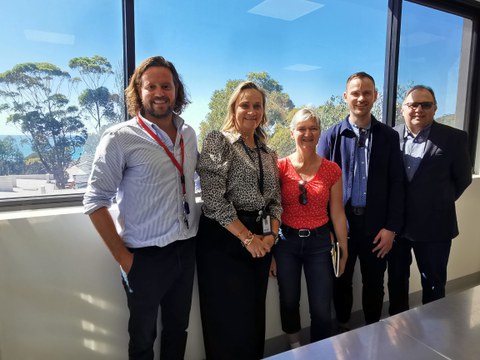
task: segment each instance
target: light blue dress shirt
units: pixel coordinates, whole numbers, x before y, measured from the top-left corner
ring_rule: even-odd
[[[200,211],[195,202],[194,174],[198,155],[196,134],[193,129],[184,123],[183,119],[174,115],[174,123],[178,131],[174,144],[161,129],[142,117],[143,121],[155,131],[173,153],[178,162],[181,163],[180,133],[183,135],[185,155],[183,168],[186,182],[186,197],[191,209],[188,216],[189,228],[185,226],[182,188],[180,180],[180,173],[164,150],[138,123],[136,118],[113,126],[104,133],[97,149],[87,189],[84,198],[84,213],[89,214],[102,207],[110,207],[115,198],[118,205],[117,229],[126,246],[134,248],[153,246],[165,246],[175,241],[193,237],[197,234]]]
[[[357,207],[366,207],[368,172],[369,155],[371,142],[370,136],[370,124],[367,128],[361,129],[355,124],[350,123],[352,129],[357,137],[357,145],[354,151],[355,152],[354,156],[355,160],[353,182],[351,200],[351,205]],[[363,137],[365,146],[359,147],[360,137]]]
[[[405,126],[404,137],[403,155],[405,170],[408,181],[411,181],[421,162],[423,158],[425,152],[426,146],[430,131],[431,125],[421,130],[416,136]]]

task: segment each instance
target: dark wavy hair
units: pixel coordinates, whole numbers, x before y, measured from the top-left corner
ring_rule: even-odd
[[[172,110],[177,114],[181,114],[182,112],[190,102],[186,93],[185,88],[179,75],[173,64],[161,56],[155,56],[146,59],[136,68],[130,79],[129,85],[125,90],[126,101],[129,115],[133,116],[137,115],[137,113],[143,109],[143,104],[142,104],[138,88],[141,86],[141,77],[148,68],[153,67],[164,67],[169,69],[172,74],[176,92],[176,101]]]

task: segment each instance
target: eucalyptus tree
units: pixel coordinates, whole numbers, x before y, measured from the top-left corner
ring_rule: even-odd
[[[68,83],[71,74],[50,63],[35,63],[31,62],[16,65],[11,69],[0,74],[0,97],[4,102],[0,104],[0,111],[7,112],[7,123],[15,124],[27,137],[30,142],[32,149],[37,155],[46,172],[53,174],[58,188],[64,188],[68,178],[65,170],[72,165],[75,152],[82,148],[87,138],[87,131],[81,119],[78,107],[70,103],[70,97],[64,94],[69,91]]]
[[[69,67],[73,70],[78,71],[79,76],[72,79],[74,83],[81,83],[85,87],[79,94],[78,100],[81,107],[86,113],[86,119],[92,122],[97,133],[99,133],[104,125],[110,124],[118,119],[118,114],[122,112],[118,108],[124,103],[120,101],[119,95],[112,93],[106,85],[110,77],[114,74],[111,63],[105,57],[96,55],[91,57],[75,57],[69,61]]]

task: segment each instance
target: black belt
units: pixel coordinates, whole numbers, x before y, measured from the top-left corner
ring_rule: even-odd
[[[313,229],[296,229],[283,224],[281,226],[282,233],[285,235],[292,235],[297,236],[303,238],[318,235],[324,233],[326,229],[329,229],[328,224],[329,223],[326,224],[321,226]]]
[[[365,215],[366,211],[366,207],[360,207],[350,206],[350,210],[351,214],[358,216],[362,216]]]
[[[259,215],[260,210],[249,211],[245,210],[237,210],[236,212],[238,217],[253,217],[257,218]]]

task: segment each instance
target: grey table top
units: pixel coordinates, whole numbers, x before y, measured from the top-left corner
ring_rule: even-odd
[[[474,360],[480,359],[480,286],[473,288],[426,305],[421,306],[383,320],[377,323],[360,328],[308,345],[267,358],[273,360],[347,359],[370,360],[380,359],[393,360],[433,360],[437,359]]]

